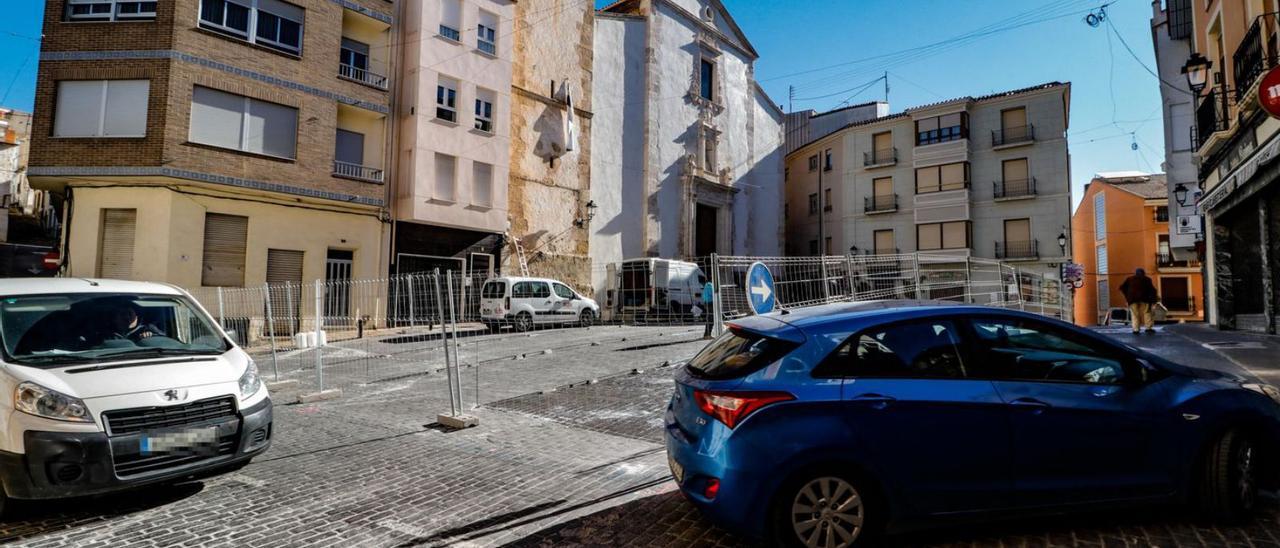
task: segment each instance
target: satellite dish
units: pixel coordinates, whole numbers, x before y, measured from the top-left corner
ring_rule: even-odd
[[[705,6],[702,11],[702,17],[704,21],[710,22],[714,20],[714,10],[709,6]]]

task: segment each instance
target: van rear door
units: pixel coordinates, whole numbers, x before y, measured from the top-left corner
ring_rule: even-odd
[[[669,305],[668,296],[672,274],[672,268],[669,261],[661,260],[655,260],[653,263],[653,289],[650,303],[652,307],[657,310],[667,310]]]

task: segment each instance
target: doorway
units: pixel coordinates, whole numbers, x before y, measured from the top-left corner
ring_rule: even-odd
[[[1160,279],[1160,298],[1166,309],[1172,312],[1189,312],[1191,309],[1190,302],[1189,281],[1187,277],[1165,277],[1163,275]]]
[[[708,257],[713,253],[717,253],[718,225],[719,208],[699,203],[696,207],[695,214],[695,243],[694,252],[696,257]]]

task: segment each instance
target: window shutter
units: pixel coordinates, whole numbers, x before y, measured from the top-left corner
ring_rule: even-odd
[[[874,135],[873,140],[873,152],[878,152],[887,151],[892,148],[891,135],[890,131]]]
[[[58,94],[55,108],[54,137],[84,137],[95,136],[99,134],[104,90],[104,81],[58,81]]]
[[[492,165],[485,163],[473,162],[473,189],[472,204],[487,207],[492,206],[493,182]]]
[[[194,87],[190,119],[189,137],[191,141],[225,148],[240,149],[242,140],[244,108],[245,99],[239,96],[203,87]]]
[[[251,152],[286,158],[294,158],[296,154],[297,109],[267,102],[249,99],[248,122],[244,150]]]
[[[435,156],[435,172],[436,180],[434,197],[439,200],[450,201],[456,201],[455,191],[456,185],[456,158],[452,156],[437,153]]]
[[[1022,159],[1008,160],[1002,163],[1003,176],[1003,180],[1007,182],[1016,181],[1021,181],[1029,179],[1028,174],[1028,166],[1027,159]]]
[[[244,285],[244,278],[248,217],[210,213],[206,217],[204,236],[204,243],[202,281],[202,286],[226,286],[239,287]]]
[[[337,136],[335,157],[337,161],[357,165],[363,165],[364,138],[364,134],[341,129],[337,129]]]
[[[136,209],[103,209],[102,214],[102,222],[97,276],[102,278],[123,279],[132,279],[133,256],[136,227]]]
[[[888,253],[892,253],[894,248],[894,234],[892,230],[879,230],[874,233],[874,250],[877,254]]]
[[[304,251],[268,249],[267,259],[266,282],[274,285],[288,283],[287,290],[284,286],[273,289],[271,293],[274,319],[272,334],[291,334],[296,331],[301,303],[301,287],[303,272]]]
[[[116,80],[107,82],[103,129],[103,135],[107,137],[145,137],[148,112],[149,80]]]
[[[1006,110],[1001,112],[1002,125],[1002,129],[1007,130],[1015,128],[1021,128],[1026,126],[1026,112],[1025,108],[1017,108]]]

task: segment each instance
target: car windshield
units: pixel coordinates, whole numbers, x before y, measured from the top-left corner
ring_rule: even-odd
[[[13,363],[35,366],[54,366],[117,359],[187,355],[217,355],[229,350],[228,343],[208,317],[185,297],[165,295],[109,294],[87,294],[27,295],[0,298],[0,336],[7,359]]]

